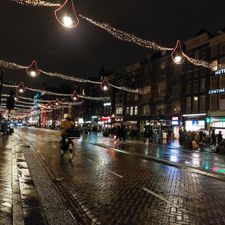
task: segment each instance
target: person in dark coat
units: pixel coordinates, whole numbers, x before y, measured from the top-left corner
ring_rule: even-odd
[[[218,138],[218,143],[219,145],[222,141],[223,140],[222,133],[223,132],[219,131]]]
[[[212,130],[211,137],[211,144],[215,146],[216,146],[216,139],[215,130]]]

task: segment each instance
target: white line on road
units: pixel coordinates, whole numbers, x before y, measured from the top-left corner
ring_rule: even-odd
[[[176,208],[179,208],[179,206],[171,202],[162,196],[161,196],[156,193],[152,191],[147,188],[143,188],[141,189],[156,197],[170,205]]]
[[[116,173],[110,170],[108,170],[110,173],[120,178],[123,178],[123,176],[118,174],[119,173]]]

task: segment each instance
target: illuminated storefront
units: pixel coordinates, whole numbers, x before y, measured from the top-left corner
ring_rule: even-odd
[[[184,128],[188,131],[198,131],[202,129],[205,129],[206,128],[206,124],[205,120],[206,116],[206,113],[202,113],[198,114],[184,114],[183,116],[183,120]]]
[[[225,117],[207,117],[206,121],[210,130],[215,130],[215,133],[218,134],[220,130],[222,133],[224,138],[225,136]]]

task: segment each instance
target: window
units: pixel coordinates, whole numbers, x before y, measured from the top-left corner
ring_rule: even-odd
[[[191,81],[188,81],[187,84],[187,94],[190,94],[191,92]]]
[[[212,46],[211,51],[211,57],[217,57],[218,53],[218,46],[216,45],[214,46]]]
[[[143,109],[142,114],[145,115],[149,115],[150,113],[150,109],[149,105],[144,105],[142,111]]]
[[[179,97],[181,92],[181,88],[180,85],[175,85],[174,87],[173,85],[172,91],[172,95],[175,97]]]
[[[190,113],[191,111],[191,97],[187,97],[186,100],[186,113]]]
[[[213,111],[217,110],[217,95],[211,95],[210,98],[210,110]]]
[[[206,87],[206,79],[204,78],[203,77],[200,81],[200,91],[205,91]]]
[[[213,64],[213,66],[212,70],[215,71],[219,68],[217,66],[218,64],[217,60],[213,60],[211,63]]]
[[[187,78],[188,80],[192,79],[193,72],[191,71],[190,70],[187,74]]]
[[[220,88],[225,88],[225,76],[224,75],[220,77]]]
[[[119,115],[123,114],[123,107],[122,106],[118,106],[117,108],[116,106],[116,114]]]
[[[221,94],[219,97],[219,109],[221,110],[225,110],[225,94]]]
[[[134,111],[134,115],[138,115],[138,106],[135,106]]]
[[[205,76],[207,72],[207,69],[203,67],[201,67],[200,74],[201,76]]]
[[[220,46],[220,54],[222,54],[220,55],[225,54],[225,43],[222,43]]]
[[[218,82],[216,81],[218,81],[217,77],[213,76],[211,77],[211,81],[210,85],[211,89],[217,89],[218,87]]]
[[[225,57],[221,57],[223,58],[220,58],[220,62],[221,64],[225,64]]]
[[[130,109],[130,115],[133,115],[133,106],[131,106]]]
[[[194,70],[193,78],[198,78],[200,74],[200,68],[198,67],[197,66]]]
[[[199,100],[197,96],[194,96],[193,99],[193,113],[198,113],[198,102]]]
[[[134,101],[138,101],[139,100],[139,96],[140,95],[136,94],[134,96]]]
[[[194,80],[193,83],[193,93],[197,93],[199,89],[199,81],[198,80]]]
[[[181,109],[180,102],[178,101],[176,101],[172,103],[172,107],[171,112],[174,113],[179,113]]]
[[[206,99],[205,95],[201,95],[203,96],[200,96],[200,112],[205,112],[205,108],[206,104],[205,103]]]
[[[166,112],[166,105],[164,104],[158,104],[157,107],[157,112],[160,112],[160,114],[165,114]]]
[[[128,116],[130,111],[128,110],[130,110],[129,107],[126,107],[126,113]]]
[[[159,95],[164,96],[167,94],[167,83],[165,82],[161,82],[159,85]]]
[[[207,54],[208,56],[207,52],[208,53],[207,47],[205,47],[201,49],[201,56],[200,56],[202,60],[207,60]]]

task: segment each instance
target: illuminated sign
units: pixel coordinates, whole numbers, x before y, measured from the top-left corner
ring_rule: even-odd
[[[106,106],[111,106],[111,102],[107,102],[102,105]]]
[[[225,93],[225,88],[221,88],[223,89],[218,89],[210,90],[209,89],[208,94],[212,95],[210,94],[216,94]]]
[[[225,73],[225,69],[221,69],[216,71],[215,72],[216,77],[217,76],[221,75]]]
[[[179,118],[177,117],[172,117],[172,120],[179,120]]]
[[[177,126],[179,126],[179,121],[174,121],[176,120],[172,121],[172,125]]]

